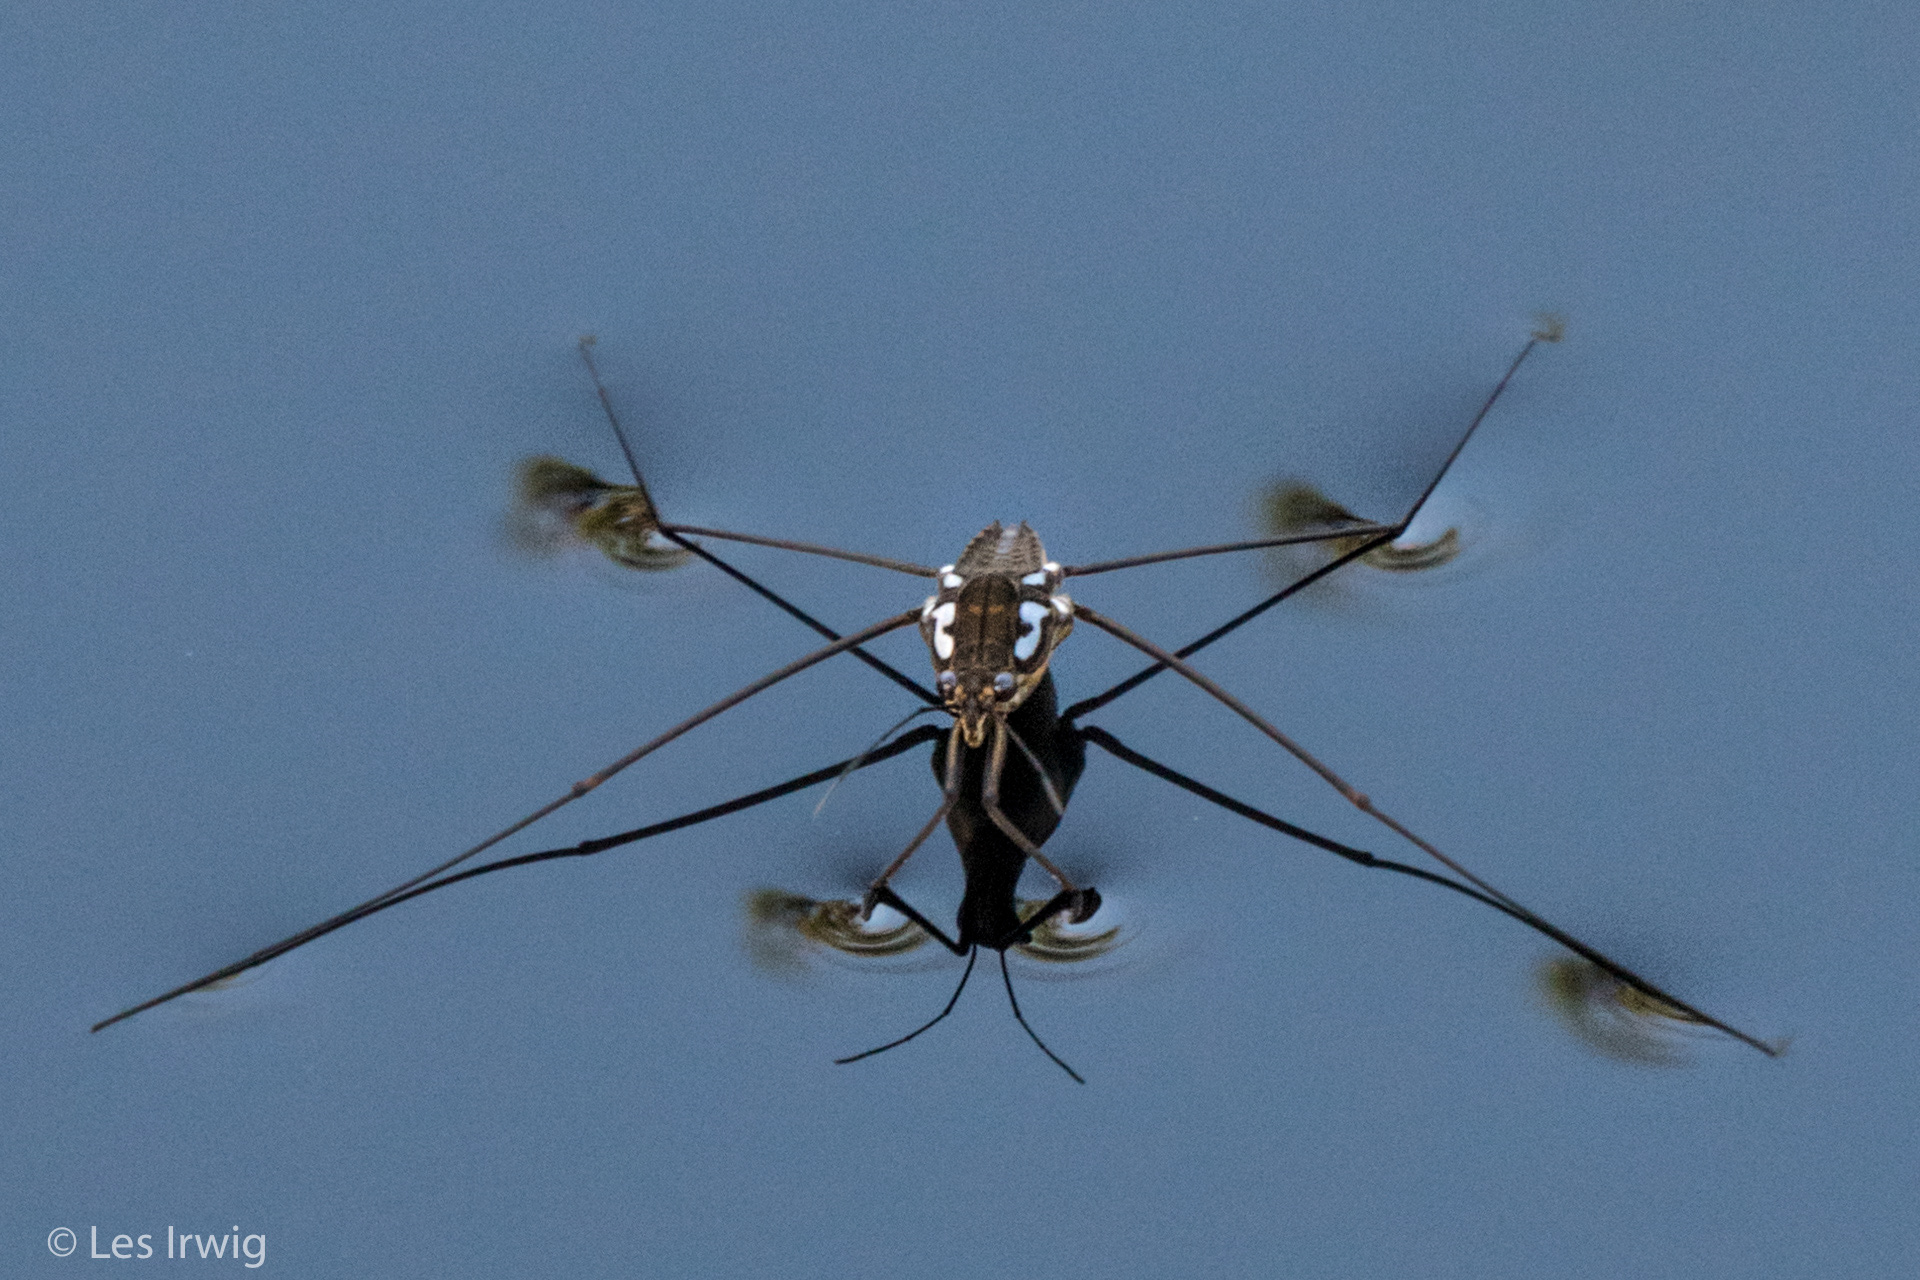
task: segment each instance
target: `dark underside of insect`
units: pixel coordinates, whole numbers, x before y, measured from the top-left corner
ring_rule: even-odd
[[[1522,906],[1392,817],[1287,735],[1187,662],[1188,658],[1301,590],[1352,563],[1415,571],[1445,562],[1459,547],[1455,530],[1423,545],[1402,542],[1408,528],[1534,346],[1560,336],[1545,328],[1523,347],[1426,489],[1396,522],[1368,522],[1315,493],[1290,486],[1274,500],[1265,537],[1074,566],[1052,562],[1028,526],[989,525],[950,566],[934,567],[777,538],[670,523],[660,519],[584,339],[580,349],[635,480],[614,485],[560,459],[537,458],[522,468],[523,540],[535,545],[570,538],[590,543],[627,568],[660,571],[701,559],[752,590],[829,641],[664,732],[475,846],[328,920],[95,1024],[95,1031],[188,993],[208,988],[356,921],[464,880],[555,859],[590,856],[736,813],[929,745],[941,799],[933,815],[869,886],[861,904],[825,904],[775,893],[776,913],[818,940],[866,955],[918,944],[854,935],[879,906],[890,908],[967,962],[959,984],[938,1015],[902,1038],[838,1061],[853,1062],[908,1042],[952,1011],[982,950],[997,953],[1011,1011],[1036,1044],[1076,1080],[1081,1078],[1043,1043],[1021,1013],[1005,958],[1009,948],[1066,959],[1095,950],[1055,945],[1058,926],[1088,922],[1101,907],[1098,891],[1076,883],[1044,853],[1084,768],[1089,745],[1229,812],[1358,865],[1422,880],[1492,908],[1567,948],[1543,984],[1551,1004],[1581,1038],[1618,1057],[1659,1062],[1657,1028],[1678,1027],[1722,1033],[1773,1057],[1784,1051],[1698,1009]],[[807,774],[701,810],[587,842],[458,868],[670,742],[801,671],[846,652],[920,699],[923,710],[951,715],[949,727],[922,726]],[[1157,762],[1082,719],[1143,683],[1172,671],[1232,710],[1366,814],[1434,861],[1439,870],[1384,858],[1301,828]],[[1178,650],[1169,651],[1064,594],[1065,580],[1172,560],[1275,547],[1316,548],[1320,559],[1270,596]],[[933,581],[925,604],[843,636],[717,555],[709,544],[716,538],[855,562]],[[1050,660],[1079,621],[1143,653],[1149,666],[1064,710],[1057,705]],[[892,877],[942,823],[952,835],[966,875],[951,936],[893,890]],[[861,647],[876,637],[917,625],[931,656],[936,688],[929,689]],[[1041,903],[1021,902],[1016,887],[1030,862],[1050,876],[1057,890]]]
[[[966,880],[953,938],[958,950],[981,945],[997,951],[1029,939],[1040,920],[1037,915],[1022,920],[1016,905],[1016,887],[1029,861],[1028,853],[992,820],[981,798],[989,753],[964,747],[958,793],[946,815],[946,824],[959,853]],[[1007,717],[1006,729],[1019,735],[1033,755],[1018,752],[1006,760],[1000,776],[999,809],[1033,848],[1043,845],[1062,821],[1053,801],[1067,802],[1085,767],[1087,745],[1078,730],[1059,718],[1052,675],[1046,672],[1023,703]],[[944,780],[955,737],[948,735],[935,742],[931,763],[935,779]],[[1086,887],[1086,918],[1099,908],[1097,891]]]

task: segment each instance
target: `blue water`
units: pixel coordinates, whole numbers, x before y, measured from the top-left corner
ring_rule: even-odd
[[[1892,7],[1574,14],[1521,5],[1438,8],[487,4],[15,8],[0,35],[0,458],[0,806],[7,891],[0,907],[0,1271],[64,1275],[117,1234],[263,1235],[267,1273],[326,1276],[917,1274],[1728,1277],[1910,1274],[1916,1247],[1915,960],[1915,474],[1914,18]],[[919,756],[850,779],[816,818],[813,793],[604,858],[499,874],[349,928],[254,975],[89,1037],[89,1023],[358,901],[460,850],[681,718],[813,645],[809,633],[711,571],[627,575],[585,556],[529,561],[502,534],[513,462],[543,452],[619,467],[571,343],[587,330],[672,516],[942,564],[988,521],[1026,519],[1067,563],[1251,536],[1264,487],[1302,476],[1365,515],[1393,514],[1417,492],[1541,311],[1566,317],[1569,340],[1534,358],[1434,500],[1468,544],[1459,562],[1414,580],[1356,573],[1210,649],[1203,666],[1411,826],[1519,899],[1757,1035],[1795,1037],[1786,1059],[1690,1040],[1691,1067],[1658,1070],[1597,1056],[1543,1010],[1532,976],[1553,946],[1470,902],[1290,844],[1096,754],[1051,850],[1107,893],[1129,942],[1081,969],[1015,965],[1028,1018],[1091,1083],[1077,1087],[1035,1051],[985,982],[934,1033],[852,1068],[830,1064],[931,1017],[960,972],[940,955],[767,973],[747,945],[747,894],[854,895],[938,801]],[[662,752],[509,846],[543,849],[668,816],[854,753],[912,707],[906,695],[850,661],[811,672]],[[1094,718],[1143,751],[1335,838],[1393,854],[1392,837],[1199,692],[1164,677]],[[1280,569],[1256,554],[1084,579],[1075,596],[1162,642],[1183,643],[1273,589]],[[843,630],[918,604],[925,585],[881,571],[742,549],[737,560]],[[1128,652],[1081,626],[1054,663],[1068,700],[1133,671]],[[934,842],[901,884],[942,919],[959,895],[952,850]],[[917,675],[927,663],[910,632],[878,649]]]

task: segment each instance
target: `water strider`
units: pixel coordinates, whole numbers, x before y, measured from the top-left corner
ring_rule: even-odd
[[[908,1042],[953,1010],[982,950],[996,952],[1011,1010],[1034,1042],[1077,1081],[1082,1078],[1039,1039],[1020,1011],[1007,967],[1006,951],[1057,946],[1058,926],[1086,923],[1101,907],[1098,890],[1075,882],[1042,851],[1065,812],[1091,746],[1240,816],[1355,863],[1424,880],[1486,905],[1554,940],[1570,952],[1552,987],[1559,1008],[1606,1003],[1610,1017],[1711,1028],[1773,1057],[1784,1051],[1683,1001],[1527,909],[1393,818],[1282,731],[1186,661],[1195,654],[1313,583],[1355,562],[1412,571],[1446,560],[1458,546],[1454,530],[1425,545],[1403,546],[1404,535],[1522,364],[1540,343],[1559,340],[1557,326],[1536,330],[1514,359],[1428,485],[1400,519],[1367,521],[1308,489],[1291,488],[1274,495],[1271,536],[1078,565],[1056,563],[1029,527],[992,524],[973,538],[951,564],[934,567],[783,539],[665,521],[655,507],[584,338],[580,352],[633,475],[633,484],[613,484],[558,458],[535,458],[522,469],[521,488],[528,508],[630,568],[657,572],[700,559],[750,588],[829,641],[674,726],[488,839],[353,908],[96,1024],[94,1032],[175,998],[220,983],[357,920],[466,879],[549,860],[587,856],[715,819],[843,776],[928,744],[940,801],[915,835],[870,885],[858,910],[834,917],[850,951],[867,946],[855,937],[877,907],[887,907],[968,963],[941,1012],[905,1036],[838,1061],[852,1062]],[[944,712],[950,725],[923,725],[848,759],[696,812],[580,844],[458,868],[692,729],[795,674],[841,653],[849,653],[923,701],[922,713]],[[1382,857],[1324,837],[1235,799],[1146,756],[1083,718],[1165,671],[1172,671],[1224,704],[1370,816],[1445,868],[1437,871]],[[1328,557],[1274,594],[1176,651],[1169,651],[1066,594],[1067,581],[1165,561],[1300,544],[1319,544]],[[843,636],[714,553],[712,540],[744,542],[869,565],[930,581],[933,592],[923,603]],[[1150,659],[1134,676],[1060,710],[1050,666],[1056,651],[1080,622],[1105,632]],[[893,877],[943,823],[959,849],[966,882],[951,935],[894,890]],[[932,690],[864,649],[867,641],[916,626],[927,645],[935,679]],[[1057,891],[1042,903],[1021,903],[1015,888],[1030,861],[1050,876]],[[869,951],[911,946],[892,930]],[[818,905],[798,900],[776,909],[806,913]]]

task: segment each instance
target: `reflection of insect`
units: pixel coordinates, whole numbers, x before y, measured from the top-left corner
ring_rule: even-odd
[[[1595,974],[1665,1015],[1719,1031],[1771,1055],[1781,1050],[1700,1011],[1532,913],[1389,816],[1285,734],[1187,663],[1186,659],[1300,590],[1356,560],[1407,570],[1445,561],[1457,547],[1453,530],[1426,546],[1402,546],[1399,541],[1534,346],[1559,338],[1557,329],[1537,331],[1519,353],[1427,488],[1399,521],[1370,523],[1306,489],[1286,490],[1275,502],[1273,536],[1072,566],[1051,561],[1028,526],[989,525],[949,565],[935,568],[792,541],[661,521],[583,338],[581,352],[634,477],[632,485],[612,484],[556,458],[535,459],[522,470],[522,488],[535,532],[558,527],[631,568],[662,571],[698,557],[752,589],[830,641],[668,730],[484,842],[342,914],[102,1022],[94,1031],[192,991],[212,986],[354,921],[461,880],[550,859],[586,856],[740,811],[929,744],[942,798],[932,815],[854,905],[767,898],[760,909],[845,950],[885,953],[931,938],[968,961],[965,972],[940,1014],[904,1037],[840,1061],[851,1062],[911,1040],[951,1013],[982,949],[997,951],[1010,1006],[1023,1028],[1057,1064],[1079,1079],[1032,1031],[1015,1000],[1005,952],[1075,947],[1060,931],[1093,918],[1102,901],[1094,887],[1078,885],[1041,850],[1063,817],[1090,745],[1230,811],[1356,863],[1425,880],[1484,903],[1564,945]],[[698,812],[573,846],[454,869],[594,788],[666,743],[808,667],[847,651],[919,698],[952,718],[951,727],[922,726],[846,760]],[[1439,863],[1449,874],[1377,857],[1274,817],[1144,756],[1083,717],[1170,669],[1233,710],[1362,810]],[[1172,560],[1286,545],[1319,547],[1324,558],[1273,595],[1173,653],[1064,594],[1066,580]],[[719,557],[707,543],[718,538],[862,563],[932,580],[934,592],[923,604],[843,637]],[[1153,660],[1127,680],[1060,711],[1049,662],[1077,622],[1105,631]],[[896,892],[891,879],[942,822],[951,830],[965,869],[965,888],[951,937]],[[860,647],[880,635],[917,625],[932,656],[936,689],[930,690]],[[1017,899],[1016,884],[1030,860],[1051,877],[1057,891],[1038,905]],[[879,906],[905,920],[897,929],[862,929]]]

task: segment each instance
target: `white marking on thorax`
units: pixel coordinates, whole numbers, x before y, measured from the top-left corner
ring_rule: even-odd
[[[1042,636],[1041,624],[1047,616],[1047,605],[1029,601],[1019,605],[1019,616],[1026,629],[1015,641],[1014,654],[1017,660],[1024,662],[1030,660],[1036,652]]]
[[[951,659],[955,648],[955,642],[949,631],[956,615],[956,603],[948,602],[931,609],[929,613],[935,624],[933,646],[937,657],[943,661]]]
[[[1020,579],[1023,585],[1038,586],[1045,586],[1049,574],[1044,569],[1027,575]]]
[[[964,579],[955,573],[948,572],[940,579],[944,588],[956,589],[964,586]]]

